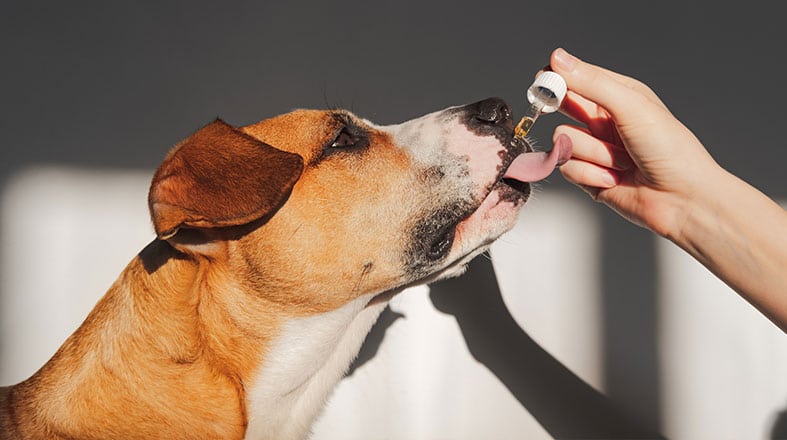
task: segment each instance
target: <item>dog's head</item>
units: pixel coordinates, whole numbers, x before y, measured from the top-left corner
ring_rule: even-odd
[[[181,251],[227,261],[233,272],[260,292],[276,292],[276,301],[293,302],[314,310],[330,310],[358,296],[386,291],[402,286],[461,273],[466,263],[514,225],[518,211],[530,195],[530,183],[513,179],[505,172],[516,157],[531,150],[525,142],[512,141],[513,124],[509,107],[500,99],[488,99],[473,104],[445,109],[398,125],[379,126],[345,111],[298,110],[237,129],[217,119],[172,149],[155,174],[148,199],[157,235]]]

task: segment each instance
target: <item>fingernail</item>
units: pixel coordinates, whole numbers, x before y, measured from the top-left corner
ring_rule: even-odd
[[[610,188],[616,186],[618,182],[614,175],[610,172],[605,172],[600,175],[603,182],[606,186],[606,188]]]
[[[569,72],[573,71],[577,64],[578,60],[577,58],[570,54],[562,48],[558,48],[554,54],[554,61],[557,68],[564,71]]]
[[[559,153],[556,166],[559,167],[566,163],[572,156],[573,145],[571,140],[569,136],[565,134],[561,133],[557,137],[555,144],[553,148],[559,148],[558,153]]]

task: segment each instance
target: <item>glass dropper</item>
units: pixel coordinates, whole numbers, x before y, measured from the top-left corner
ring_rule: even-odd
[[[527,90],[527,98],[530,104],[524,115],[514,130],[514,136],[517,138],[524,138],[530,130],[538,117],[542,113],[550,113],[556,111],[559,107],[566,93],[567,88],[565,80],[557,73],[550,71],[543,71],[538,75],[533,83]]]

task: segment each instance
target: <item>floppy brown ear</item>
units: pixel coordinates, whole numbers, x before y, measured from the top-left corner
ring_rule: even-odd
[[[181,227],[211,228],[246,224],[273,212],[283,204],[303,170],[303,159],[298,155],[277,149],[254,138],[229,125],[220,119],[216,119],[173,148],[157,170],[152,180],[148,201],[152,219],[158,238],[165,239],[173,237]]]

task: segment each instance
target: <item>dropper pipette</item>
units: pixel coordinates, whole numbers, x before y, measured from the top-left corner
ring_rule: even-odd
[[[524,115],[514,130],[514,136],[517,138],[524,138],[530,130],[538,117],[542,113],[550,113],[556,111],[565,96],[567,88],[565,80],[557,73],[550,71],[543,71],[536,78],[534,82],[527,90],[527,98],[530,104]]]

